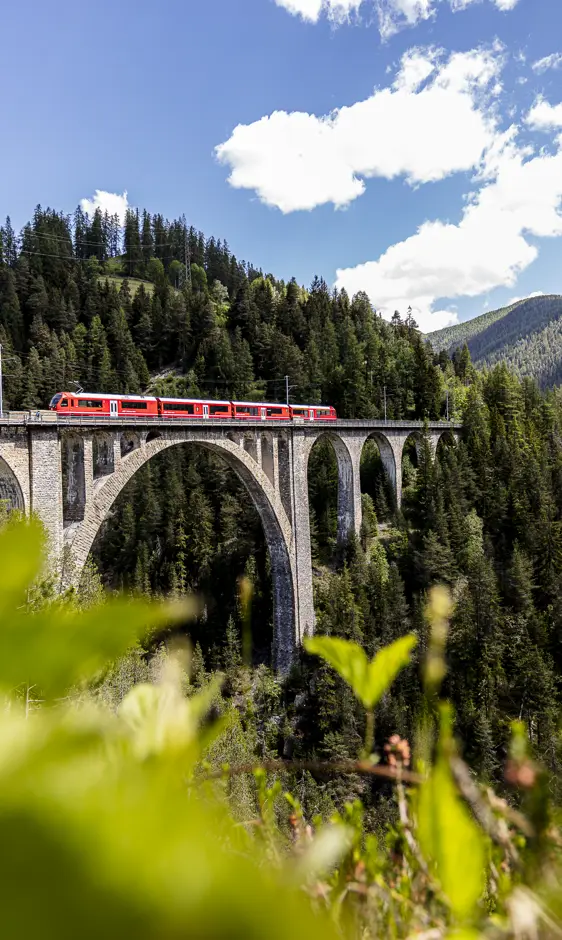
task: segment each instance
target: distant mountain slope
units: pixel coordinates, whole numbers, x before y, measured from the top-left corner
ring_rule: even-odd
[[[494,323],[508,314],[523,301],[517,301],[515,304],[482,314],[482,315],[450,327],[444,328],[427,335],[436,351],[444,349],[451,350],[462,344],[471,342],[472,338],[487,329]]]
[[[450,352],[466,342],[474,362],[480,366],[491,366],[500,361],[504,361],[520,374],[534,377],[542,387],[562,383],[562,295],[546,295],[519,301],[507,307],[487,313],[470,321],[429,334],[428,338],[437,351],[444,349]]]

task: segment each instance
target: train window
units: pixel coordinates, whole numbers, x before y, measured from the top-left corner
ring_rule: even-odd
[[[103,408],[103,400],[93,399],[95,400],[79,400],[79,406],[87,408],[95,408],[99,409]]]
[[[146,401],[121,401],[121,406],[123,410],[146,410],[148,406]]]
[[[54,396],[53,397],[50,403],[50,408],[55,408],[58,404],[63,394],[59,393]]]
[[[237,409],[239,414],[244,414],[250,416],[259,416],[259,411],[258,407],[250,407],[242,406]]]
[[[209,405],[209,412],[211,415],[216,414],[227,414],[229,411],[229,405]]]
[[[163,402],[163,410],[168,411],[179,411],[184,412],[190,414],[194,414],[194,405],[185,403],[171,403]]]
[[[68,406],[69,403],[67,399],[62,399],[60,402],[60,407],[68,407]]]
[[[271,408],[267,409],[268,416],[275,416],[282,415],[283,413],[283,409],[281,408]]]

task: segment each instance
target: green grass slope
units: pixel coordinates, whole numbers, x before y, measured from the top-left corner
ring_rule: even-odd
[[[131,277],[127,278],[131,295],[133,298],[142,285],[151,296],[154,291],[154,285],[151,281]],[[108,281],[116,285],[118,291],[119,290],[125,278],[122,276],[116,276],[108,274],[103,274],[99,276],[99,281],[102,282]]]
[[[470,351],[472,359],[477,365],[490,367],[503,360],[520,375],[534,377],[543,388],[562,383],[562,295],[546,295],[522,300],[505,308],[487,313],[470,321],[429,334],[428,338],[437,351],[444,349],[450,352],[466,342]]]

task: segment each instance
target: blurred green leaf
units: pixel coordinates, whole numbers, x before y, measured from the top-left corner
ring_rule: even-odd
[[[485,848],[483,835],[459,796],[450,770],[447,754],[450,734],[447,710],[442,708],[442,724],[438,758],[429,778],[421,787],[418,805],[418,831],[421,848],[428,861],[433,862],[439,880],[453,912],[462,921],[469,920],[474,913],[485,886]]]
[[[282,873],[272,876],[245,832],[233,825],[226,809],[187,793],[183,777],[158,761],[132,762],[127,749],[106,747],[112,733],[92,734],[89,717],[81,734],[77,717],[67,726],[60,724],[61,708],[38,713],[30,722],[9,714],[0,723],[0,736],[9,722],[22,731],[18,759],[0,765],[0,897],[3,936],[25,940],[33,936],[48,940],[94,940],[133,937],[137,940],[179,940],[180,936],[209,940],[318,940],[333,940],[335,933],[326,917],[314,914],[305,896]],[[116,737],[120,718],[105,716]]]
[[[185,753],[191,747],[198,756],[203,747],[209,745],[214,737],[221,732],[221,722],[215,722],[212,728],[208,727],[204,736],[201,735],[200,725],[214,701],[220,688],[222,678],[218,677],[203,690],[189,699],[184,696],[178,683],[167,681],[157,685],[143,683],[136,686],[127,694],[119,708],[119,714],[132,732],[135,752],[142,759],[150,756]]]
[[[373,709],[388,689],[398,674],[410,661],[410,654],[417,641],[415,636],[409,635],[399,639],[377,653],[373,660],[369,661],[363,648],[353,642],[337,638],[316,636],[303,639],[305,647],[309,653],[318,655],[331,665],[351,687],[357,697],[367,709]]]
[[[34,615],[19,611],[10,617],[5,614],[0,624],[0,685],[7,689],[23,684],[35,685],[45,697],[59,696],[75,684],[92,677],[109,662],[123,654],[151,629],[160,628],[187,614],[185,606],[176,604],[157,604],[117,598],[102,606],[82,611],[49,606]]]
[[[339,824],[325,826],[316,834],[310,846],[299,859],[295,871],[297,882],[301,882],[327,875],[341,860],[344,855],[353,846],[354,834],[352,828]]]
[[[9,522],[0,531],[0,569],[2,580],[0,595],[0,622],[17,608],[26,604],[28,590],[40,571],[45,541],[44,533],[40,524],[32,518],[29,522]]]
[[[63,694],[74,684],[90,678],[109,662],[124,653],[151,629],[160,628],[180,617],[185,618],[189,611],[188,603],[167,605],[120,599],[83,611],[64,605],[47,605],[34,614],[26,609],[26,593],[39,573],[44,545],[43,531],[39,523],[32,521],[9,523],[0,531],[0,686],[7,691],[21,685],[34,686],[43,697],[50,697]]]

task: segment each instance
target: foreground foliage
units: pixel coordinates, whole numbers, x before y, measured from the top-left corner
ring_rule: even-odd
[[[0,682],[5,706],[0,715],[0,900],[5,937],[88,938],[133,936],[139,938],[321,938],[428,937],[529,937],[558,935],[557,918],[561,917],[559,836],[554,827],[545,772],[528,758],[524,727],[515,727],[508,775],[525,795],[526,816],[478,785],[459,756],[453,737],[451,709],[438,700],[444,673],[443,651],[451,608],[448,594],[437,588],[428,607],[429,645],[423,672],[424,706],[418,717],[414,772],[409,770],[410,746],[394,736],[387,745],[385,767],[372,752],[368,720],[364,759],[352,768],[367,779],[390,778],[398,811],[395,823],[379,834],[370,829],[360,801],[350,802],[328,818],[306,819],[297,796],[282,792],[285,781],[297,778],[289,760],[272,771],[255,767],[242,818],[236,788],[238,778],[248,779],[248,767],[217,766],[225,738],[233,738],[234,715],[218,686],[201,672],[188,681],[181,654],[160,654],[156,680],[137,683],[112,706],[104,703],[103,687],[120,673],[114,669],[100,678],[99,668],[127,649],[133,638],[175,620],[177,609],[140,602],[111,601],[82,611],[75,603],[46,602],[29,611],[26,598],[40,561],[41,534],[33,525],[8,525],[0,535],[2,619],[0,623]],[[369,660],[358,645],[324,636],[307,640],[309,650],[334,666],[375,721],[378,703],[410,656],[416,637],[404,636]],[[331,772],[328,764],[313,769],[318,780]],[[29,708],[29,689],[33,687],[35,704]]]

